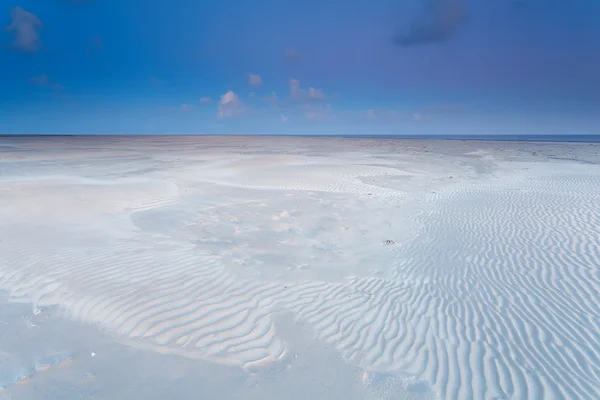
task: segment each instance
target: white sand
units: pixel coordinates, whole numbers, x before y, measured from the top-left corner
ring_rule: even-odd
[[[600,145],[562,144],[284,138],[207,138],[142,138],[0,139],[0,288],[7,296],[0,304],[0,398],[171,398],[478,399],[600,399]]]

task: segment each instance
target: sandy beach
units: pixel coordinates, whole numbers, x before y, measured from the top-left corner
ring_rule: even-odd
[[[66,137],[29,139],[0,138],[0,398],[171,398],[274,399],[297,399],[600,399],[600,144],[277,137]]]

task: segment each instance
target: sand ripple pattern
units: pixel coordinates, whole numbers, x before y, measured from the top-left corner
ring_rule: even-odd
[[[399,248],[396,269],[387,277],[351,278],[341,283],[310,281],[293,284],[244,279],[230,272],[219,258],[178,243],[125,240],[85,248],[77,247],[31,253],[30,248],[1,244],[0,286],[37,305],[59,304],[75,319],[96,323],[123,337],[152,348],[249,368],[279,360],[286,356],[286,344],[278,337],[271,316],[276,310],[290,311],[314,327],[317,338],[339,350],[347,360],[369,371],[392,373],[428,382],[442,399],[600,399],[600,245],[597,233],[600,226],[600,177],[590,174],[576,173],[556,176],[532,176],[528,179],[442,191],[423,201],[429,211],[421,216],[424,228],[412,244]]]

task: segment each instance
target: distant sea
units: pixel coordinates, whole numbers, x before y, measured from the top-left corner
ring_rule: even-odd
[[[538,142],[572,142],[595,143],[600,143],[600,134],[551,135],[491,135],[487,134],[477,135],[460,135],[450,134],[448,135],[339,135],[339,136],[349,138],[395,139],[410,139],[453,140],[495,141],[515,141]]]
[[[569,142],[592,143],[600,143],[600,134],[576,134],[566,135],[550,134],[546,135],[542,134],[518,135],[467,134],[463,135],[454,134],[442,135],[413,134],[399,135],[377,134],[358,134],[354,135],[348,134],[309,134],[305,135],[299,134],[286,134],[282,135],[272,134],[257,135],[254,134],[250,135],[231,135],[232,136],[244,136],[303,137],[356,138],[381,139],[407,139],[430,140],[459,140],[482,141],[513,141],[536,142]],[[67,138],[71,137],[84,138],[96,138],[100,137],[107,138],[111,137],[130,138],[140,138],[159,137],[163,139],[172,135],[163,134],[141,135],[57,135],[50,134],[38,135],[22,135],[0,134],[0,138],[14,138],[25,139],[30,138],[43,139],[55,137]],[[230,135],[192,135],[190,134],[181,135],[175,134],[174,136],[221,136],[226,137]]]

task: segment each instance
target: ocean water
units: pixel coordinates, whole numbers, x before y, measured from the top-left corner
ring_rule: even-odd
[[[538,134],[516,135],[490,135],[486,134],[474,135],[457,135],[453,134],[445,135],[442,134],[438,135],[341,135],[342,137],[353,138],[371,138],[394,139],[421,139],[444,140],[463,140],[486,141],[514,141],[537,142],[583,142],[596,143],[600,142],[600,135],[594,134],[551,135]]]
[[[497,141],[547,142],[556,142],[565,143],[569,142],[590,143],[600,143],[600,134],[466,134],[462,135],[458,134],[344,134],[295,134],[291,135],[285,134],[280,135],[276,134],[253,135],[232,135],[237,137],[242,136],[255,137],[259,136],[272,137],[318,137],[341,138],[398,139],[441,140]],[[20,142],[33,139],[37,140],[41,140],[57,138],[65,139],[72,138],[87,138],[91,139],[110,138],[131,138],[142,137],[167,138],[171,136],[202,137],[212,136],[219,137],[227,137],[230,135],[166,135],[162,134],[160,135],[0,135],[0,150],[4,148],[8,149],[8,142],[16,140]]]

